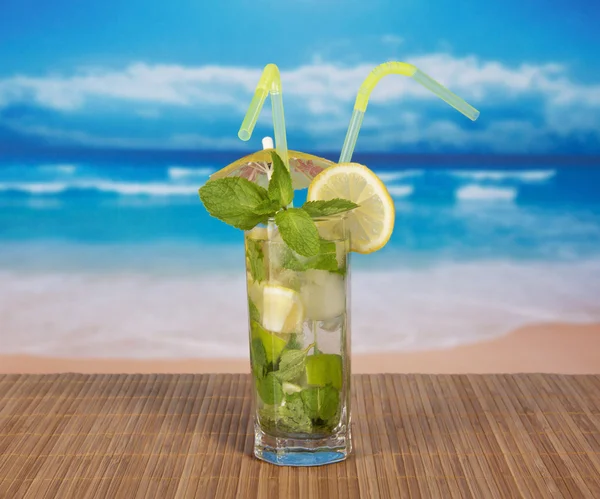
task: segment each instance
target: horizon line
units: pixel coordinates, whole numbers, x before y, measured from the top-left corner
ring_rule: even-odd
[[[7,147],[0,144],[0,161],[9,159],[33,160],[52,157],[58,159],[67,160],[71,158],[88,156],[94,159],[111,159],[115,157],[132,158],[144,156],[147,161],[173,159],[185,159],[238,158],[257,152],[245,149],[149,149],[80,147]],[[501,153],[479,152],[468,153],[462,152],[436,152],[422,153],[395,151],[373,151],[369,152],[356,152],[353,157],[356,162],[360,158],[367,159],[389,160],[400,159],[426,163],[440,161],[453,162],[470,162],[478,160],[485,160],[493,163],[500,162],[516,163],[521,162],[543,162],[555,164],[565,163],[592,164],[600,164],[600,154],[548,153]],[[314,154],[337,162],[340,152],[328,151],[318,151]]]

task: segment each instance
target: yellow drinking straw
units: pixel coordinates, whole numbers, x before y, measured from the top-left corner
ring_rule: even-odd
[[[479,117],[479,111],[426,74],[422,72],[413,65],[401,62],[387,62],[376,67],[366,78],[360,88],[357,95],[352,116],[350,122],[340,157],[339,162],[350,162],[357,141],[358,135],[368,103],[370,94],[382,77],[391,74],[398,74],[411,77],[440,98],[473,121]]]
[[[272,117],[273,121],[276,151],[289,171],[288,152],[285,125],[280,74],[278,68],[275,64],[268,64],[264,69],[255,91],[255,93],[239,131],[238,136],[241,140],[246,141],[250,139],[258,118],[268,94],[270,93],[272,106]]]

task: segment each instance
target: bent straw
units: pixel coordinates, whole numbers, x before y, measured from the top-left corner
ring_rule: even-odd
[[[270,92],[272,107],[272,115],[274,131],[276,151],[289,171],[288,153],[282,97],[282,89],[280,75],[278,68],[275,64],[268,64],[264,69],[255,91],[255,93],[239,131],[238,136],[241,140],[246,141],[250,139],[258,118],[268,94]]]
[[[390,74],[398,74],[411,77],[474,122],[479,116],[479,111],[413,65],[401,62],[389,62],[377,66],[366,78],[360,88],[357,95],[354,108],[340,157],[339,162],[350,162],[357,141],[358,135],[368,103],[370,94],[381,78]]]

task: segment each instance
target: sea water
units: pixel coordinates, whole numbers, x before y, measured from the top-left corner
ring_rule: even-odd
[[[138,157],[125,161],[29,162],[11,161],[0,164],[0,354],[26,353],[47,355],[169,357],[247,356],[243,234],[210,217],[200,203],[196,190],[225,162],[212,159],[174,163]],[[381,176],[395,202],[397,213],[394,233],[388,246],[373,255],[354,255],[352,288],[353,352],[441,348],[497,336],[527,324],[549,322],[598,322],[600,313],[600,167],[591,165],[530,163],[505,164],[498,160],[446,165],[416,160],[411,163],[379,157],[361,159]]]

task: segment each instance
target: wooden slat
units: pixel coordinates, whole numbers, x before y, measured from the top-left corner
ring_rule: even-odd
[[[363,375],[353,377],[353,456],[344,462],[317,468],[282,468],[252,458],[253,434],[249,376],[240,374],[168,375],[0,375],[0,499],[41,498],[189,498],[284,497],[292,499],[343,498],[451,497],[468,498],[549,497],[600,498],[600,376],[573,376],[538,374],[502,375]]]

